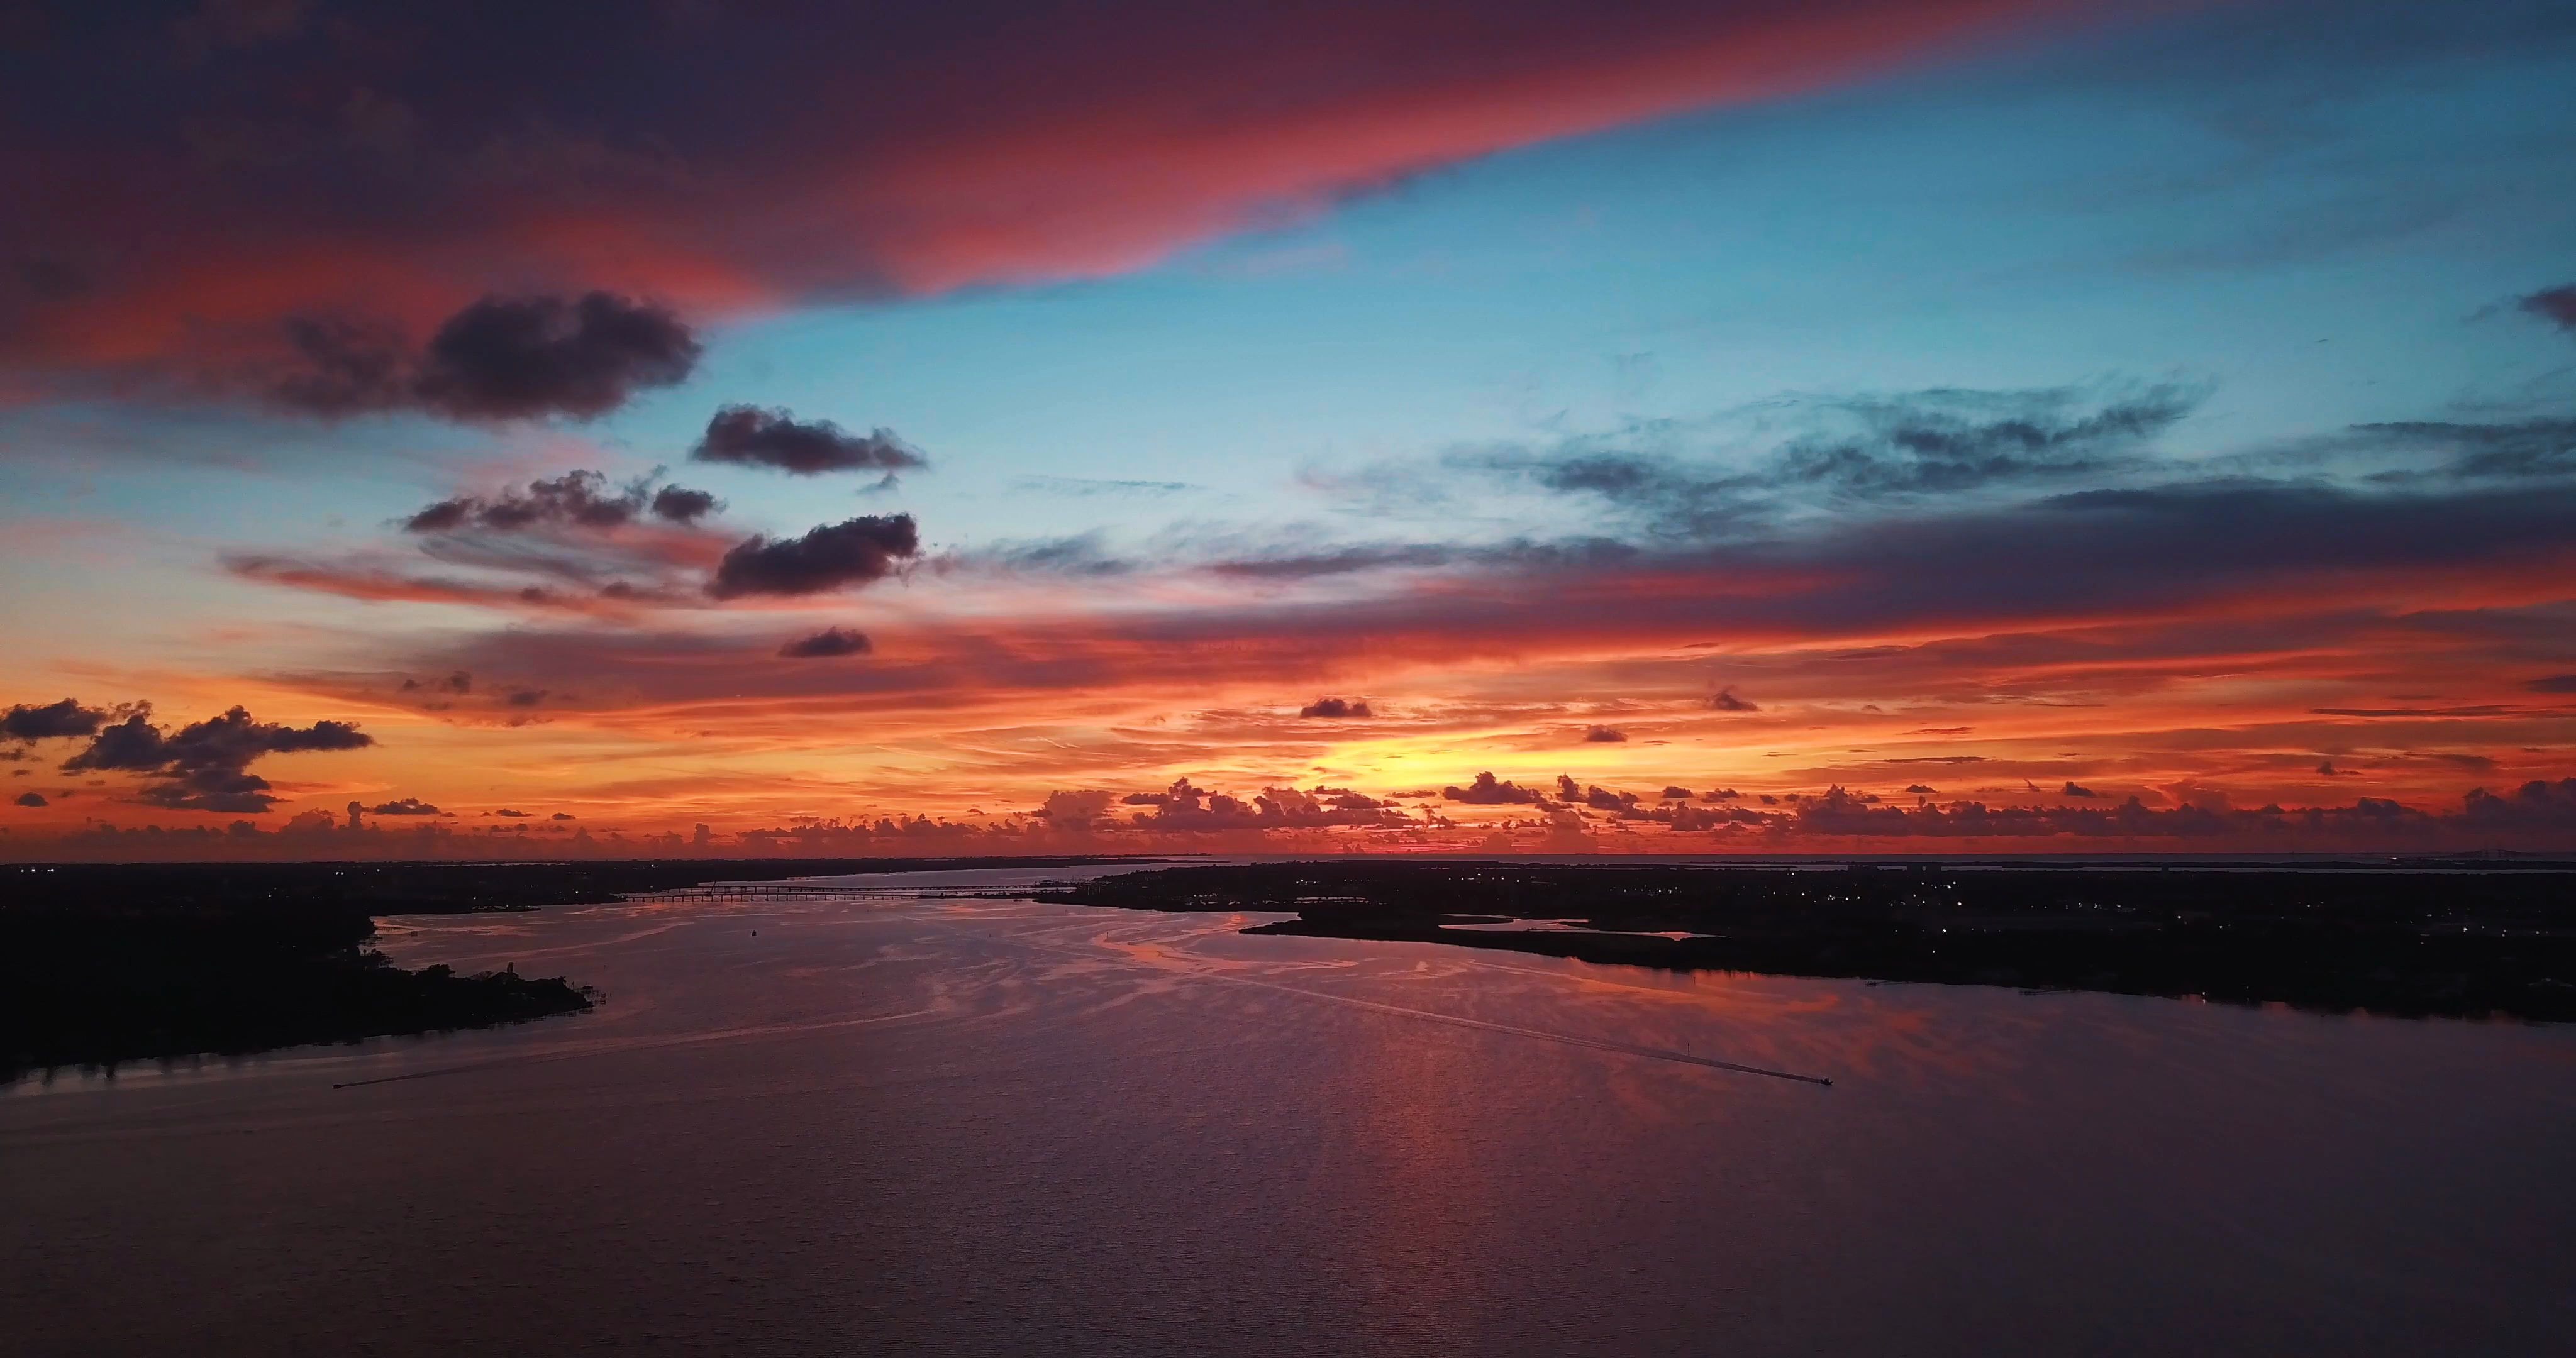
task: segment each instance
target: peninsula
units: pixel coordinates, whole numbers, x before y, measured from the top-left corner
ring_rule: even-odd
[[[381,916],[522,911],[550,905],[595,904],[708,883],[999,866],[1058,867],[1093,861],[1075,856],[1029,859],[674,859],[492,863],[362,862],[139,864],[29,864],[0,867],[0,1085],[33,1071],[207,1055],[241,1055],[307,1043],[338,1042],[520,1022],[592,1008],[592,993],[563,978],[527,978],[510,971],[463,976],[444,966],[398,969],[370,946]]]
[[[2576,864],[2147,864],[1577,865],[1382,859],[1175,867],[1047,886],[1029,895],[1072,904],[1160,910],[1281,912],[1292,917],[1251,926],[1244,933],[1432,943],[1663,968],[2100,991],[2391,1014],[2576,1021]]]

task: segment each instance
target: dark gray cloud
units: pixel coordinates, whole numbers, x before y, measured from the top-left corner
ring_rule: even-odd
[[[1625,743],[1629,738],[1625,732],[1609,726],[1596,724],[1587,727],[1582,738],[1586,743]]]
[[[138,795],[144,802],[173,809],[262,812],[276,803],[266,780],[247,771],[250,763],[268,754],[354,749],[374,745],[374,740],[349,723],[325,720],[304,729],[256,721],[240,706],[218,716],[168,732],[149,721],[149,708],[138,708],[120,722],[100,729],[89,746],[63,763],[63,771],[117,771],[141,774],[148,780]]]
[[[1299,712],[1300,718],[1319,719],[1366,719],[1375,716],[1366,699],[1346,699],[1338,697],[1322,697],[1302,707]]]
[[[1452,453],[1443,460],[1448,466],[1556,493],[1591,497],[1659,537],[1706,538],[1739,529],[1768,515],[1776,483],[1758,471],[1726,467],[1665,453],[1597,449],[1590,440],[1581,440],[1547,451],[1504,449]]]
[[[721,508],[721,504],[710,492],[668,484],[656,490],[649,506],[652,515],[667,521],[689,525]]]
[[[1747,808],[1676,805],[1671,807],[1629,811],[1624,818],[1665,822],[1678,832],[1693,832],[1714,830],[1729,825],[1761,825],[1765,823],[1764,814]]]
[[[410,410],[460,420],[483,421],[562,416],[588,420],[617,409],[641,391],[675,385],[691,375],[702,349],[689,328],[668,310],[595,290],[580,296],[485,297],[452,315],[417,353],[393,327],[342,318],[292,317],[282,327],[290,360],[268,376],[265,394],[277,406],[325,417]]]
[[[791,596],[817,593],[880,580],[920,553],[917,525],[911,515],[865,516],[814,528],[800,538],[774,540],[756,535],[738,544],[724,555],[706,591],[720,600],[757,594]]]
[[[471,693],[473,688],[472,674],[463,670],[455,670],[445,677],[424,682],[416,678],[405,678],[399,689],[405,692],[427,691],[446,694],[463,695]]]
[[[1592,809],[1627,815],[1638,813],[1640,800],[1635,794],[1610,790],[1596,785],[1585,786],[1578,790],[1572,778],[1560,776],[1560,792],[1563,800],[1570,804],[1578,804]]]
[[[1859,437],[1804,439],[1783,450],[1775,469],[1793,481],[1824,486],[1837,495],[1858,499],[1967,491],[2001,483],[2026,483],[2108,471],[2132,464],[2137,448],[2185,419],[2204,400],[2204,392],[2166,384],[2086,409],[2083,394],[2069,389],[2028,392],[1986,392],[1944,389],[1879,400],[1854,400],[1842,406],[1868,426]]]
[[[42,795],[31,791],[20,795],[15,798],[15,804],[23,807],[40,808],[49,805],[48,799]]]
[[[2463,801],[2462,820],[2478,830],[2576,830],[2576,778],[2565,778],[2554,783],[2534,780],[2507,794],[2494,794],[2482,788],[2471,791]]]
[[[594,290],[569,303],[560,297],[488,298],[464,309],[443,325],[428,345],[414,386],[424,404],[453,418],[504,419],[559,414],[589,419],[619,407],[640,390],[674,385],[686,379],[700,355],[700,346],[687,327],[666,310]]]
[[[1692,800],[1696,794],[1690,789],[1678,786],[1665,786],[1660,795],[1663,800],[1674,801],[1685,801]]]
[[[2134,797],[2114,808],[1996,807],[1970,801],[1907,807],[1887,805],[1835,786],[1822,795],[1798,799],[1795,811],[1780,813],[1770,822],[1779,828],[1812,835],[1887,838],[2007,838],[2048,837],[2205,839],[2232,833],[2276,834],[2294,829],[2364,831],[2379,835],[2408,824],[2430,825],[2430,818],[2390,802],[2364,799],[2353,808],[2281,813],[2213,811],[2193,806],[2151,810]]]
[[[1047,475],[1030,475],[1017,478],[1013,484],[1016,489],[1039,492],[1054,496],[1093,496],[1109,494],[1163,495],[1202,490],[1207,487],[1192,483],[1145,480],[1088,478]]]
[[[1695,431],[1670,421],[1647,422],[1613,434],[1579,436],[1547,449],[1489,448],[1454,451],[1442,460],[1449,469],[1517,481],[1542,491],[1591,497],[1653,537],[1708,540],[1756,530],[1799,504],[1817,501],[1843,506],[1994,490],[2024,489],[2138,469],[2147,444],[2193,413],[2206,394],[2198,389],[2164,385],[2114,396],[2079,388],[2004,391],[1933,389],[1894,396],[1803,400],[1763,411],[1767,419],[1817,426],[1759,455],[1722,457],[1676,450]]]
[[[1823,795],[1798,799],[1795,811],[1764,814],[1765,823],[1776,829],[1816,835],[1882,838],[2007,838],[2054,837],[2212,840],[2221,837],[2282,841],[2304,836],[2382,847],[2441,843],[2443,835],[2463,831],[2476,835],[2516,832],[2562,834],[2576,829],[2576,777],[2554,782],[2534,781],[2501,795],[2482,788],[2467,793],[2457,814],[2428,813],[2387,799],[2361,798],[2349,806],[2290,809],[2221,810],[2191,805],[2150,809],[2134,796],[2114,807],[1998,807],[1970,801],[1908,807],[1888,806],[1836,786]]]
[[[2064,783],[2060,794],[2069,797],[2091,799],[2099,795],[2094,791],[2069,780]]]
[[[1131,822],[1147,830],[1192,832],[1337,827],[1391,827],[1413,823],[1399,810],[1346,789],[1320,788],[1305,790],[1287,786],[1267,787],[1249,799],[1196,787],[1184,777],[1162,792],[1130,794],[1120,799],[1123,804],[1154,808]]]
[[[610,529],[630,524],[647,515],[688,526],[721,506],[711,493],[672,485],[655,486],[656,477],[650,474],[613,488],[603,472],[576,469],[555,477],[532,480],[524,489],[513,488],[496,497],[458,496],[428,505],[402,521],[404,530],[418,534],[452,533],[470,528],[503,533],[541,528]]]
[[[926,467],[927,460],[888,429],[879,428],[866,435],[852,434],[830,421],[798,422],[786,409],[764,409],[747,405],[724,406],[713,416],[690,457],[696,461],[767,467],[803,477],[841,471],[891,472]]]
[[[13,706],[0,716],[0,737],[28,741],[94,734],[110,715],[106,710],[86,707],[67,697],[59,702],[44,705],[22,704]]]
[[[2511,479],[2554,478],[2576,475],[2576,418],[2535,418],[2521,421],[2486,423],[2416,421],[2358,425],[2339,438],[2326,441],[2329,446],[2356,444],[2365,451],[2397,451],[2413,459],[2438,457],[2442,460],[2428,467],[2412,465],[2376,474],[2370,479],[2381,484],[2400,484],[2432,478],[2465,479]]]
[[[1737,695],[1731,685],[1710,698],[1707,705],[1712,709],[1732,713],[1749,713],[1761,710],[1758,705]]]
[[[1806,534],[1640,557],[1622,567],[1578,571],[1538,569],[1502,576],[1485,592],[1445,592],[1435,603],[1395,599],[1373,607],[1318,609],[1313,623],[1347,632],[1397,627],[1459,634],[1504,633],[1528,612],[1514,584],[1542,586],[1564,621],[1604,629],[1791,626],[1822,636],[1902,625],[2002,625],[2178,605],[2253,589],[2317,588],[2357,573],[2403,579],[2428,569],[2537,565],[2565,551],[2576,514],[2576,486],[2533,485],[2423,493],[2382,493],[2300,483],[2221,479],[2151,488],[2082,491],[2016,504],[1947,514],[1831,521]],[[1655,576],[1655,590],[1620,587],[1635,572]],[[1743,581],[1814,582],[1747,592]],[[1703,590],[1667,588],[1691,578],[1708,582]]]
[[[1294,579],[1348,574],[1383,569],[1442,567],[1474,557],[1474,549],[1442,544],[1365,545],[1319,552],[1302,552],[1245,556],[1217,562],[1209,568],[1216,574],[1258,579]]]
[[[387,564],[381,553],[356,552],[304,559],[265,554],[227,553],[223,563],[236,574],[284,586],[361,599],[430,600],[517,611],[533,608],[618,613],[644,608],[703,606],[702,573],[728,536],[709,529],[703,517],[723,507],[704,491],[661,484],[659,468],[618,485],[594,470],[573,470],[487,495],[458,495],[425,506],[396,522],[426,556],[471,574],[416,572]]]
[[[2522,310],[2542,318],[2572,334],[2576,334],[2576,283],[2546,289],[2520,298],[2518,305]]]
[[[435,816],[443,814],[440,808],[415,797],[405,797],[368,808],[371,814],[387,816]]]
[[[831,658],[870,653],[873,643],[866,635],[853,629],[834,626],[817,633],[788,642],[777,653],[784,658]]]
[[[2476,704],[2445,707],[2381,707],[2365,708],[2343,707],[2322,707],[2308,709],[2312,715],[2378,718],[2468,718],[2525,715],[2530,709],[2498,704]]]
[[[415,407],[419,402],[411,384],[418,361],[398,329],[341,318],[292,317],[283,323],[283,336],[292,358],[269,376],[265,396],[273,405],[329,419]]]
[[[407,531],[417,533],[451,532],[464,527],[474,522],[484,502],[474,497],[460,496],[432,503],[404,519],[402,527]]]
[[[1489,772],[1480,772],[1466,788],[1450,785],[1443,788],[1441,795],[1446,800],[1478,805],[1533,804],[1541,800],[1542,794],[1508,781],[1499,781]]]
[[[1523,581],[1556,590],[1632,572],[1658,575],[1658,587],[1626,598],[1590,597],[1603,626],[1623,618],[1678,626],[2013,621],[2088,609],[2097,614],[2178,603],[2255,585],[2270,572],[2296,572],[2318,581],[2345,571],[2400,576],[2413,571],[2532,557],[2564,549],[2566,514],[2576,510],[2576,419],[2537,419],[2496,424],[2422,423],[2361,426],[2314,445],[2264,455],[2312,466],[2369,453],[2399,453],[2409,464],[2397,478],[2216,476],[2138,454],[2115,479],[2137,483],[2048,495],[2004,494],[1947,505],[1844,506],[1837,514],[1738,515],[1720,532],[1682,531],[1646,490],[1624,508],[1629,541],[1590,537],[1562,542],[1285,544],[1274,554],[1238,553],[1208,569],[1243,578],[1292,580],[1384,570],[1443,568],[1492,580],[1491,594],[1447,594],[1437,604],[1460,626],[1467,611],[1518,612],[1505,582]],[[2026,432],[2010,420],[1975,425],[1986,436],[2056,448],[2134,438],[2183,408],[2184,397],[2169,396],[2086,409]],[[1600,489],[1659,484],[1588,464],[1571,464]],[[1745,591],[1729,584],[1804,579],[1813,585]],[[1667,592],[1669,582],[1706,579],[1708,589]],[[1995,485],[1997,492],[2035,490],[2027,479]],[[1389,615],[1407,607],[1393,598],[1374,608]]]
[[[1005,541],[970,554],[952,554],[941,558],[940,569],[987,568],[1009,573],[1031,573],[1079,577],[1097,577],[1129,574],[1139,569],[1139,563],[1117,555],[1104,546],[1101,533],[1096,532],[1027,541]]]
[[[1480,544],[1366,544],[1315,551],[1292,546],[1270,555],[1237,552],[1206,566],[1211,573],[1240,579],[1291,581],[1393,569],[1432,569],[1535,574],[1595,571],[1654,561],[1655,554],[1636,544],[1604,537],[1581,537],[1552,542],[1521,540]]]

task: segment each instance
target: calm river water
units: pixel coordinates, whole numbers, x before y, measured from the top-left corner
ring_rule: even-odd
[[[292,1052],[230,1066],[22,1084],[0,1100],[0,1325],[8,1354],[718,1353],[1835,1354],[2563,1353],[2576,1328],[2576,1029],[2339,1018],[2132,998],[1643,971],[1409,944],[1236,936],[1250,916],[1162,915],[920,896],[1069,871],[848,878],[846,897],[782,904],[631,905],[390,921],[396,959],[569,975],[605,992],[599,1011],[511,1029]],[[1707,1059],[1830,1078],[1830,1086],[1714,1068]]]

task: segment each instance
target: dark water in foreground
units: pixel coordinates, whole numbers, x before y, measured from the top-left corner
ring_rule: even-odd
[[[914,899],[912,887],[995,873],[889,879],[835,903],[607,907],[400,921],[398,960],[567,973],[607,992],[600,1012],[503,1031],[301,1052],[205,1073],[25,1085],[0,1101],[0,1349],[9,1353],[1110,1352],[1261,1354],[2559,1352],[2576,1326],[2576,1029],[2326,1018],[2117,997],[1658,973],[1415,945],[1232,936],[1243,919]],[[1831,1089],[1633,1051],[1654,1049],[1832,1077]]]

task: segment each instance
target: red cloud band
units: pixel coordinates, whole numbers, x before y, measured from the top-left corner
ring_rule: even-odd
[[[1500,150],[1700,107],[1769,98],[1868,74],[2038,22],[2152,6],[2059,0],[1700,0],[1605,7],[1552,0],[1416,5],[1209,6],[1132,0],[1007,18],[965,4],[892,15],[817,3],[751,18],[532,4],[420,23],[388,4],[262,33],[259,42],[213,47],[118,11],[65,19],[31,80],[0,96],[0,122],[82,131],[19,141],[33,156],[13,179],[36,189],[0,231],[0,251],[24,265],[0,290],[0,354],[20,369],[175,366],[196,376],[294,316],[364,316],[421,332],[483,293],[600,286],[732,310],[821,293],[938,291],[970,284],[1115,273],[1229,231],[1293,217],[1420,172]]]

